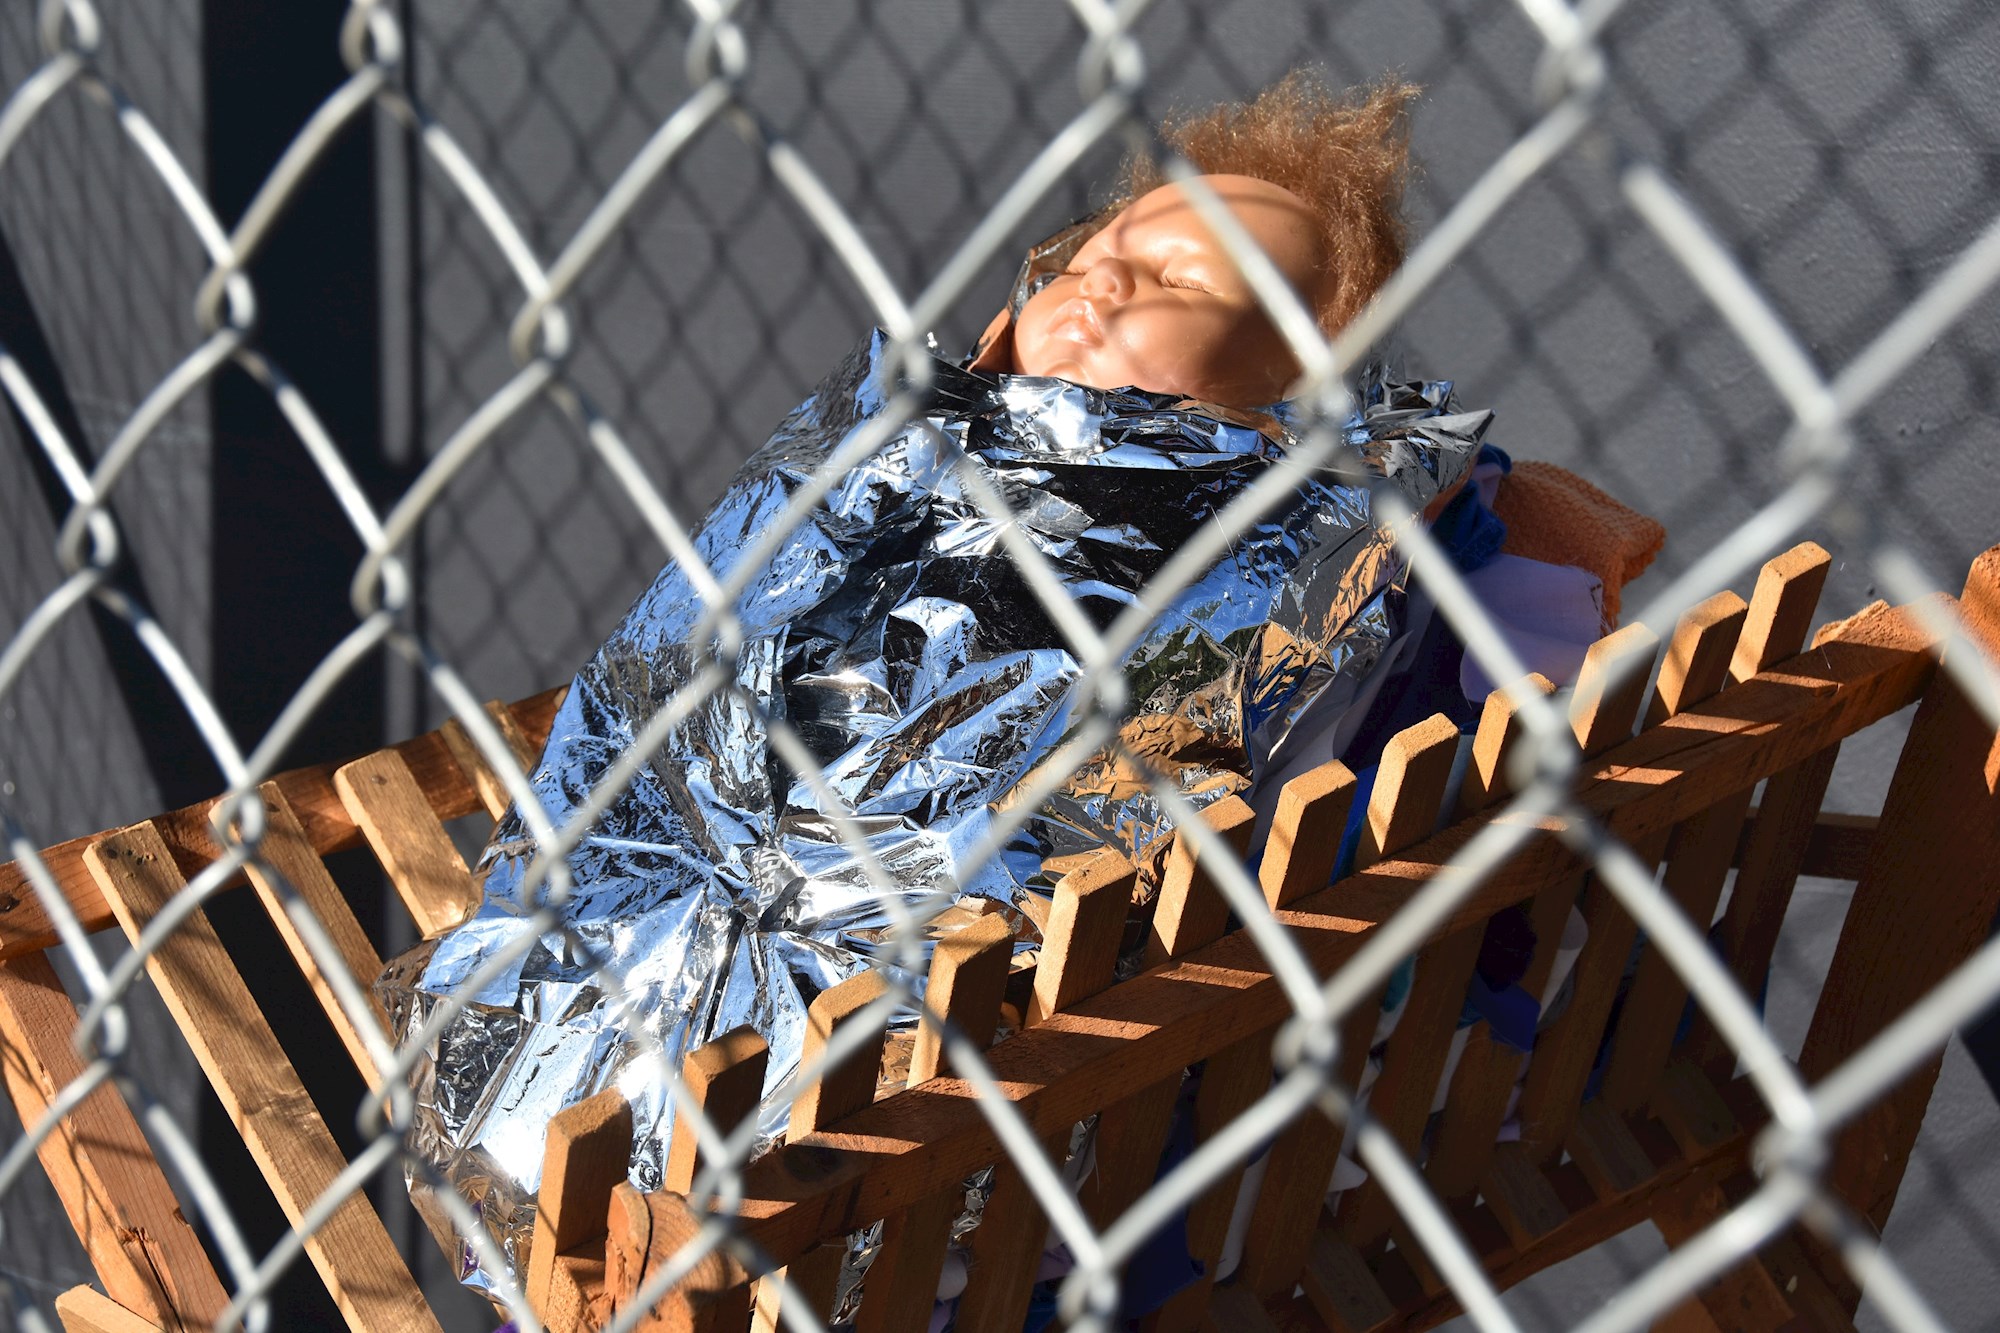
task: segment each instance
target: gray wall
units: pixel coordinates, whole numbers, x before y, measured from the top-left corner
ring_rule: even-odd
[[[1783,484],[1775,450],[1786,418],[1752,360],[1618,196],[1613,168],[1621,151],[1661,160],[1823,367],[1843,365],[2000,209],[2000,94],[1992,78],[2000,15],[1947,0],[1721,4],[1635,0],[1610,27],[1609,138],[1571,156],[1522,193],[1406,323],[1399,340],[1412,369],[1457,378],[1464,402],[1497,408],[1496,443],[1572,466],[1669,525],[1670,546],[1627,607],[1735,529]],[[683,517],[695,518],[747,453],[871,322],[856,288],[741,139],[716,125],[675,168],[578,291],[575,379],[635,446]],[[1058,0],[949,6],[930,0],[774,0],[744,17],[753,61],[746,95],[771,127],[799,145],[907,291],[931,273],[1033,153],[1076,109],[1077,24]],[[681,12],[638,0],[412,0],[412,75],[417,93],[463,143],[544,256],[559,246],[654,127],[686,95]],[[416,546],[425,633],[484,696],[513,698],[565,680],[653,575],[663,554],[554,408],[536,409],[502,433],[426,521]],[[1153,76],[1146,114],[1242,94],[1307,61],[1352,80],[1397,67],[1429,89],[1414,118],[1420,175],[1410,210],[1421,234],[1531,122],[1538,39],[1508,4],[1161,0],[1140,27]],[[59,107],[0,174],[0,219],[94,448],[192,341],[188,307],[200,256],[95,107]],[[467,210],[388,122],[378,125],[384,423],[389,458],[412,466],[432,453],[510,371],[503,335],[519,296]],[[1988,301],[1870,409],[1849,494],[1949,588],[1995,532],[2000,460],[1989,409],[1996,321]],[[77,620],[1,707],[0,774],[9,808],[42,843],[144,814],[160,803],[99,642]],[[2000,1182],[1987,1152],[2000,1118],[1956,1046],[1889,1239],[1948,1317],[1974,1327],[2000,1299]],[[120,493],[119,512],[163,619],[204,672],[209,610],[206,424],[199,399],[176,418]],[[200,5],[105,0],[106,61],[201,174]],[[13,625],[53,579],[50,515],[11,432],[0,459],[1,605]],[[1807,885],[1785,940],[1784,967],[1805,994],[1823,971],[1839,890]],[[1810,530],[1841,557],[1821,613],[1843,615],[1875,595],[1862,534]],[[64,1282],[77,1256],[23,1249],[48,1203],[10,1196],[5,1267]],[[1021,245],[1084,209],[1117,157],[1107,145],[1021,228]],[[997,264],[938,331],[946,347],[967,344],[1000,300],[1012,259]],[[1837,788],[1848,809],[1877,802],[1894,744],[1852,747]],[[444,716],[411,672],[390,670],[386,730],[406,735]],[[32,65],[31,18],[17,6],[0,19],[0,82],[11,88]],[[1551,1316],[1638,1254],[1522,1297]]]
[[[93,457],[142,397],[190,345],[190,295],[204,270],[198,248],[160,190],[137,173],[131,149],[102,108],[73,99],[53,107],[17,148],[0,177],[0,226]],[[43,844],[156,812],[163,802],[137,734],[146,723],[124,699],[102,635],[86,614],[67,619],[0,706],[0,802],[33,840]],[[117,513],[159,619],[185,648],[196,675],[206,677],[207,422],[199,397],[174,414],[118,495]],[[202,168],[197,12],[195,0],[116,0],[99,6],[113,38],[104,60],[199,178]],[[0,413],[0,620],[8,636],[61,577],[54,553],[58,511],[50,509],[30,448],[10,413]],[[42,1301],[90,1276],[90,1266],[44,1177],[34,1170],[0,1202],[0,1270]],[[134,995],[135,1070],[158,1099],[189,1121],[197,1114],[199,1074],[149,985]],[[0,16],[0,88],[11,90],[30,72],[39,53],[33,6],[9,6]],[[11,1104],[0,1100],[0,1145],[20,1134]],[[105,957],[123,949],[123,940],[99,937]]]

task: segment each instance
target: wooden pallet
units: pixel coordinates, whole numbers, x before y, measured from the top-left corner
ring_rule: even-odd
[[[1935,639],[1917,615],[1879,606],[1804,642],[1829,559],[1809,543],[1767,564],[1750,601],[1719,593],[1682,619],[1649,692],[1650,635],[1628,628],[1594,647],[1569,706],[1583,761],[1576,802],[1664,874],[1664,888],[1694,921],[1710,920],[1732,868],[1737,875],[1719,926],[1729,969],[1755,993],[1799,874],[1856,880],[1851,908],[1800,1061],[1807,1079],[1822,1077],[1977,948],[2000,900],[2000,810],[1992,731],[1934,662]],[[1372,1115],[1422,1161],[1426,1180],[1501,1288],[1645,1221],[1678,1245],[1753,1189],[1746,1148],[1767,1117],[1708,1022],[1676,1041],[1688,991],[1670,964],[1648,948],[1616,1005],[1637,926],[1549,827],[1530,827],[1518,852],[1470,894],[1420,951],[1416,983],[1369,1100]],[[1106,855],[1059,883],[1016,1031],[987,1054],[1015,1107],[1052,1152],[1095,1114],[1097,1166],[1079,1202],[1103,1226],[1151,1184],[1185,1068],[1204,1065],[1194,1132],[1209,1137],[1269,1086],[1273,1034],[1292,1011],[1268,966],[1184,843],[1171,853],[1140,977],[1112,984],[1135,872]],[[966,1176],[998,1164],[957,1328],[1016,1333],[1031,1295],[1047,1220],[932,1033],[909,1050],[908,1090],[879,1097],[880,1033],[798,1096],[787,1144],[745,1172],[741,1230],[802,1299],[827,1312],[845,1234],[882,1219],[884,1239],[859,1308],[864,1331],[922,1327]],[[265,784],[268,872],[249,876],[346,1054],[369,1079],[386,1036],[365,987],[381,963],[321,858],[365,841],[426,935],[449,927],[474,901],[473,883],[441,821],[505,808],[504,792],[455,725],[350,763],[294,771]],[[1438,718],[1392,740],[1370,799],[1357,873],[1327,886],[1355,784],[1337,763],[1288,785],[1259,873],[1265,898],[1320,975],[1329,975],[1505,806],[1507,755],[1521,728],[1497,695],[1481,720],[1464,785],[1448,790],[1455,733]],[[1418,1329],[1450,1319],[1456,1302],[1375,1184],[1323,1199],[1341,1133],[1311,1110],[1273,1143],[1242,1263],[1225,1287],[1199,1282],[1147,1320],[1148,1329]],[[207,1328],[229,1298],[124,1100],[106,1084],[82,1101],[43,1146],[41,1158],[96,1266],[103,1291],[76,1288],[57,1307],[71,1331]],[[527,1292],[550,1329],[594,1329],[701,1224],[695,1145],[676,1141],[665,1190],[647,1196],[623,1184],[632,1121],[615,1094],[599,1094],[552,1122]],[[296,1220],[347,1164],[199,909],[149,959],[148,970],[287,1215]],[[1526,903],[1539,941],[1524,986],[1548,977],[1563,919],[1579,901],[1591,927],[1567,1010],[1541,1034],[1522,1087],[1519,1142],[1495,1143],[1522,1060],[1475,1026],[1436,1120],[1429,1112],[1487,919]],[[18,866],[1,868],[0,1031],[8,1091],[30,1124],[85,1067],[69,1045],[78,1016],[43,953],[57,938]],[[201,806],[50,849],[43,858],[84,928],[140,933],[217,853]],[[1860,1297],[1846,1271],[1808,1235],[1787,1232],[1671,1314],[1663,1328],[1841,1328]],[[353,1329],[438,1327],[363,1194],[351,1194],[304,1247]],[[1935,1056],[1840,1135],[1827,1179],[1875,1227],[1886,1221],[1939,1066]],[[932,963],[931,1001],[977,1039],[995,1032],[1010,983],[1006,927],[988,915],[945,939]],[[646,1327],[711,1330],[777,1327],[779,1284],[716,1252],[648,1313]],[[1840,741],[1922,699],[1879,821],[1819,811]],[[689,1055],[685,1072],[710,1117],[726,1128],[750,1113],[762,1080],[763,1044],[741,1031]],[[1959,607],[1971,631],[2000,652],[2000,547],[1976,560]],[[1213,1272],[1242,1173],[1216,1180],[1189,1209],[1191,1249]],[[811,1010],[813,1052],[865,1012],[881,983],[865,976],[819,995]],[[549,694],[491,714],[524,762],[538,750],[557,701]],[[1206,812],[1211,828],[1239,848],[1250,831],[1249,807],[1227,799]],[[1348,1020],[1342,1074],[1353,1081],[1376,1008],[1371,998]],[[1583,1093],[1607,1030],[1611,1052],[1598,1096]],[[298,923],[310,913],[331,948],[315,955]]]

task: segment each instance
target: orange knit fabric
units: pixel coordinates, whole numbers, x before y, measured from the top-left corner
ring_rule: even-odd
[[[1503,552],[1555,564],[1580,566],[1603,580],[1605,613],[1610,624],[1617,625],[1622,585],[1641,574],[1662,548],[1667,534],[1659,522],[1627,507],[1570,470],[1545,461],[1519,460],[1500,484],[1493,509],[1508,527]]]

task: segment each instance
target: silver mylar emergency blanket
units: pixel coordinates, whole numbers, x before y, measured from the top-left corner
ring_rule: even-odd
[[[693,708],[567,859],[575,882],[557,930],[543,933],[444,1026],[419,1073],[412,1145],[479,1208],[518,1271],[523,1264],[548,1121],[559,1109],[615,1081],[635,1107],[634,1182],[657,1187],[672,1113],[646,1044],[677,1066],[684,1051],[745,1023],[769,1041],[768,1092],[797,1065],[811,998],[891,952],[892,904],[841,838],[820,794],[772,748],[768,718],[794,726],[906,906],[977,894],[1005,905],[1032,941],[1028,904],[1078,855],[1109,845],[1150,864],[1171,830],[1135,765],[1106,751],[1076,773],[984,865],[967,862],[1014,788],[1081,720],[1081,666],[965,485],[974,472],[1003,497],[1072,600],[1101,628],[1140,596],[1151,575],[1295,445],[1286,407],[1248,414],[1136,391],[1105,392],[1050,379],[981,374],[938,362],[931,406],[840,481],[750,579],[735,608],[743,633],[722,688]],[[1367,488],[1312,473],[1191,585],[1164,601],[1123,664],[1131,701],[1120,739],[1203,805],[1288,757],[1284,742],[1302,715],[1350,700],[1399,632],[1403,563],[1372,519]],[[693,679],[711,648],[690,642],[706,610],[685,572],[670,563],[573,682],[532,784],[559,828],[649,719]],[[893,393],[891,358],[879,333],[847,359],[744,467],[698,528],[695,544],[720,581],[779,518],[788,498]],[[1346,434],[1368,466],[1420,508],[1468,469],[1489,413],[1452,414],[1449,383],[1394,383],[1377,371],[1362,383]],[[485,902],[469,922],[395,962],[381,987],[402,1040],[505,944],[532,929],[522,883],[536,844],[510,812],[484,855]],[[769,1098],[764,1130],[781,1129],[787,1098]],[[604,967],[623,977],[623,1010],[598,976]]]

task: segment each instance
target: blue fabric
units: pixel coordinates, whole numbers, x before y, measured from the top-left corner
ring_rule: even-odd
[[[1469,572],[1485,565],[1500,553],[1506,534],[1505,523],[1484,505],[1475,486],[1468,484],[1446,507],[1431,527],[1432,535],[1445,549],[1461,572]],[[1511,459],[1505,452],[1490,444],[1482,445],[1474,466],[1490,463],[1499,465],[1503,473],[1511,472]]]
[[[1027,1314],[1023,1327],[1023,1333],[1042,1333],[1054,1323],[1058,1307],[1058,1293],[1055,1283],[1043,1283],[1037,1285],[1032,1291]]]
[[[1479,708],[1465,698],[1459,682],[1464,646],[1442,615],[1432,615],[1407,670],[1383,684],[1341,759],[1355,772],[1377,763],[1388,740],[1403,730],[1442,712],[1465,732],[1476,726]],[[1507,533],[1504,523],[1482,504],[1476,487],[1467,484],[1441,514],[1430,530],[1462,573],[1481,567],[1498,555]],[[1496,447],[1484,444],[1475,463],[1493,462],[1510,471],[1512,461]]]
[[[1479,972],[1474,971],[1458,1026],[1468,1026],[1483,1019],[1488,1022],[1492,1036],[1505,1045],[1524,1054],[1531,1051],[1541,1009],[1536,998],[1516,983],[1496,988]]]

